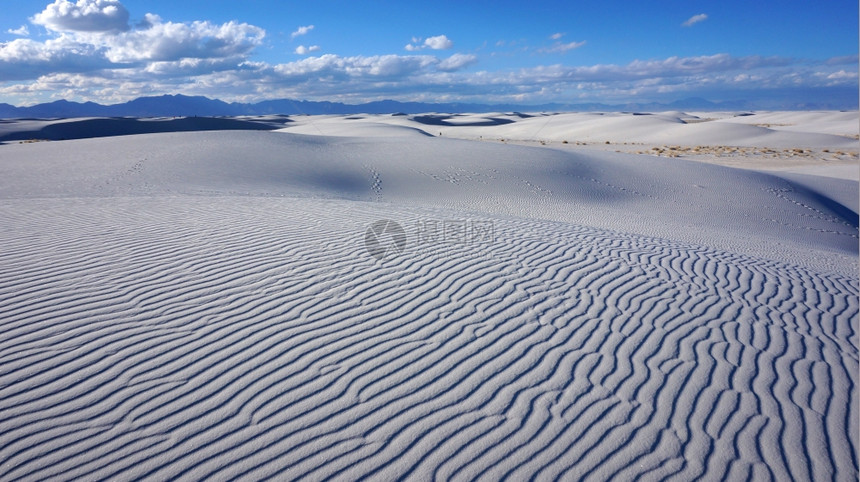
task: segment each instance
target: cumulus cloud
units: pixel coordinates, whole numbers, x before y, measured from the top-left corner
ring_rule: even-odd
[[[14,35],[21,36],[28,36],[29,34],[29,30],[26,25],[22,25],[22,26],[16,29],[9,29],[8,28],[7,33]]]
[[[43,42],[39,42],[29,39],[16,39],[12,41],[0,44],[0,78],[7,81],[34,79],[45,74],[58,71],[72,73],[91,72],[110,67],[112,63],[105,57],[103,50],[91,45],[77,42],[72,38],[65,36]]]
[[[308,46],[308,47],[301,45],[295,49],[295,53],[300,55],[304,55],[320,50],[320,47],[317,45]]]
[[[435,50],[446,50],[453,47],[453,42],[444,35],[439,35],[423,39],[416,37],[412,37],[412,43],[406,45],[405,48],[408,51],[415,51],[427,48]]]
[[[168,61],[186,58],[224,58],[245,55],[261,43],[266,33],[261,28],[244,23],[230,22],[218,25],[205,21],[186,23],[165,22],[158,15],[148,14],[145,17],[145,28],[133,30],[112,36],[82,37],[95,44],[105,48],[107,58],[114,62],[155,61]]]
[[[428,47],[434,50],[442,50],[449,49],[453,47],[453,42],[444,35],[439,35],[425,39],[424,44]]]
[[[296,37],[305,35],[314,29],[314,25],[310,25],[306,26],[301,26],[295,31],[291,33],[291,38],[295,38]]]
[[[405,56],[393,55],[359,56],[342,57],[334,54],[326,54],[318,57],[311,57],[293,62],[275,65],[273,71],[284,78],[295,80],[302,79],[306,80],[328,78],[348,79],[353,78],[407,77],[437,63],[438,59],[431,56]]]
[[[523,100],[577,99],[606,102],[616,99],[623,102],[677,94],[706,96],[705,92],[735,92],[743,90],[766,92],[779,90],[842,87],[856,88],[857,76],[845,76],[836,68],[828,68],[824,62],[812,64],[794,59],[755,56],[733,57],[727,54],[718,54],[713,56],[677,57],[655,60],[637,60],[624,65],[600,64],[585,66],[550,65],[484,75],[480,72],[461,76],[476,84],[484,82],[491,86],[494,94],[512,98],[519,96]]]
[[[206,21],[179,23],[164,21],[156,14],[146,14],[141,22],[133,28],[128,26],[128,14],[118,0],[78,0],[77,4],[64,0],[57,0],[32,19],[48,28],[52,38],[42,41],[18,39],[0,44],[0,78],[7,81],[29,79],[52,74],[93,72],[105,69],[141,69],[141,73],[165,70],[177,72],[186,67],[190,73],[204,71],[207,65],[213,72],[230,62],[234,66],[244,60],[261,43],[266,33],[263,29],[243,23],[232,22],[217,24]]]
[[[128,21],[129,13],[119,0],[79,0],[75,3],[68,0],[56,0],[42,11],[35,15],[31,20],[34,24],[42,25],[51,30],[64,32],[100,32],[125,31],[129,29]]]
[[[401,56],[345,57],[329,54],[268,68],[263,66],[247,80],[258,79],[269,88],[276,85],[288,86],[299,94],[325,96],[347,91],[357,95],[373,93],[390,97],[454,91],[464,97],[475,96],[486,102],[492,91],[492,99],[500,101],[555,100],[576,94],[593,96],[655,94],[705,86],[742,84],[752,86],[763,84],[774,86],[790,83],[786,74],[792,69],[781,69],[794,61],[786,59],[755,57],[734,58],[725,54],[711,56],[682,58],[676,57],[660,60],[636,61],[624,65],[602,64],[587,66],[543,66],[513,71],[491,72],[456,72],[478,60],[473,55],[455,54],[443,61],[431,56]],[[741,77],[737,75],[757,71],[756,76]],[[791,85],[796,85],[796,79],[790,79]]]
[[[458,54],[442,59],[432,55],[391,55],[342,57],[333,53],[275,65],[260,61],[208,59],[148,63],[146,69],[107,69],[85,74],[50,74],[30,82],[0,85],[0,94],[12,98],[32,98],[41,92],[70,93],[80,99],[123,101],[137,96],[174,92],[215,97],[231,101],[256,101],[269,98],[297,98],[351,102],[362,102],[377,99],[490,102],[619,102],[646,101],[656,96],[701,95],[705,92],[747,90],[753,92],[783,92],[792,89],[856,89],[857,75],[848,68],[827,65],[825,61],[814,62],[772,57],[734,57],[724,54],[709,56],[641,60],[623,64],[602,64],[578,66],[550,65],[503,71],[467,71],[462,68],[476,61],[471,55]],[[3,70],[0,60],[0,77]]]
[[[149,62],[141,70],[128,69],[137,73],[142,76],[157,76],[163,78],[185,78],[233,70],[243,61],[239,58],[210,59],[190,58],[185,58],[178,60]]]
[[[707,14],[701,13],[703,14],[698,14],[691,17],[682,24],[683,26],[688,27],[705,20],[709,17]]]
[[[219,25],[204,21],[197,21],[190,23],[164,22],[158,15],[147,14],[142,28],[109,35],[97,33],[78,32],[60,35],[61,42],[50,40],[42,44],[40,49],[46,52],[58,49],[88,50],[97,52],[113,63],[121,64],[151,61],[169,61],[187,58],[227,58],[245,55],[262,42],[265,31],[257,27],[242,23],[230,22]]]
[[[444,35],[412,39],[406,50],[423,52],[403,55],[341,56],[334,54],[318,55],[319,45],[299,45],[294,52],[302,56],[292,62],[277,64],[248,60],[265,36],[264,29],[244,23],[172,22],[147,13],[141,21],[130,26],[127,13],[118,0],[47,0],[53,2],[32,21],[47,28],[49,36],[36,39],[18,38],[0,44],[0,95],[10,100],[53,96],[96,101],[121,101],[138,96],[175,92],[244,101],[289,97],[360,102],[381,98],[497,102],[608,101],[615,99],[641,99],[658,95],[695,95],[716,89],[733,92],[738,90],[838,88],[857,92],[857,55],[818,61],[774,57],[717,55],[636,60],[625,64],[551,65],[491,71],[475,71],[467,68],[478,63],[478,55],[458,53],[444,57],[438,50],[451,49],[454,43]],[[562,53],[581,47],[585,42],[562,42],[563,33],[550,35],[552,44],[538,51]],[[306,34],[312,29],[311,25],[297,29],[295,37]],[[518,42],[503,42],[506,47],[519,46]]]

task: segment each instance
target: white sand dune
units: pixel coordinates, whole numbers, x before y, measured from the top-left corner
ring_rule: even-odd
[[[212,117],[148,118],[80,118],[45,120],[16,120],[0,122],[0,142],[8,142],[32,140],[65,140],[169,132],[186,132],[236,130],[272,130],[282,127],[290,119],[285,116],[261,116],[244,118]]]
[[[0,464],[0,480],[197,479],[537,479],[857,479],[858,464],[858,227],[856,182],[763,173],[688,161],[592,150],[565,151],[425,136],[406,115],[357,119],[294,119],[285,132],[179,132],[0,146]],[[498,131],[539,117],[504,123],[491,116],[465,116],[423,129],[474,129],[488,117]],[[378,261],[366,244],[382,234],[388,256]],[[380,230],[388,219],[403,228],[404,239]]]
[[[299,134],[332,136],[345,137],[370,137],[374,138],[381,137],[403,137],[428,136],[432,135],[419,128],[420,126],[405,125],[401,123],[391,123],[378,121],[381,116],[371,116],[361,115],[349,116],[334,115],[330,116],[302,116],[294,118],[294,125],[280,129],[283,132]]]
[[[640,154],[676,157],[728,166],[768,171],[801,173],[859,181],[860,177],[858,134],[860,115],[856,112],[765,112],[757,113],[717,112],[695,113],[674,112],[650,113],[554,113],[427,114],[415,115],[305,116],[295,117],[281,131],[313,135],[338,136],[414,136],[422,132],[434,136],[522,144],[568,150],[587,148]]]
[[[855,138],[858,134],[858,115],[857,111],[845,112],[824,111],[822,112],[757,112],[752,115],[736,116],[721,120],[725,122],[757,125],[770,129],[782,131],[832,134]]]
[[[661,113],[593,113],[529,114],[507,113],[483,114],[425,114],[409,116],[366,115],[362,116],[312,116],[295,118],[298,122],[284,129],[298,133],[322,135],[348,135],[347,124],[354,128],[360,125],[383,125],[419,128],[429,134],[472,139],[484,137],[492,139],[601,142],[621,143],[753,146],[782,147],[812,147],[857,148],[858,113],[824,112],[820,113],[800,112],[758,113],[753,115],[733,116],[716,114],[714,119],[708,118],[704,112],[697,115],[678,112]]]

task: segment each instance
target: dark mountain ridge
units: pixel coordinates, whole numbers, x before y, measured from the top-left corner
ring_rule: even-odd
[[[23,107],[0,103],[0,118],[58,118],[81,117],[139,117],[271,115],[275,114],[290,115],[349,114],[392,114],[396,113],[413,114],[432,112],[457,113],[516,112],[564,112],[597,111],[649,112],[673,110],[754,110],[762,107],[746,101],[722,102],[718,103],[699,98],[682,99],[671,103],[641,103],[613,104],[591,103],[575,104],[553,103],[533,105],[507,104],[447,103],[402,102],[393,100],[384,100],[358,104],[347,104],[338,102],[283,99],[261,101],[257,103],[230,103],[201,96],[188,96],[179,94],[138,98],[124,103],[105,105],[92,102],[81,103],[63,100]],[[834,109],[833,105],[808,105],[782,106],[780,110]]]

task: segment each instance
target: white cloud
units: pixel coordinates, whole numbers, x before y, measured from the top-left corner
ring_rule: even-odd
[[[261,43],[266,33],[263,29],[244,23],[229,22],[221,25],[211,23],[207,21],[197,21],[189,23],[164,22],[158,15],[149,14],[145,15],[145,28],[133,30],[110,36],[79,36],[94,44],[106,48],[106,57],[114,62],[155,61],[168,61],[186,58],[224,58],[245,55]]]
[[[27,26],[26,25],[22,25],[22,26],[16,29],[9,29],[8,28],[7,33],[14,35],[21,36],[27,36],[29,35],[29,31]]]
[[[433,56],[402,56],[344,57],[328,54],[272,67],[259,66],[259,70],[249,74],[245,82],[258,81],[268,89],[284,88],[282,96],[297,95],[304,97],[330,98],[346,91],[358,102],[375,95],[387,98],[457,92],[458,98],[483,101],[553,101],[561,98],[570,99],[573,94],[598,100],[602,97],[672,93],[680,90],[710,88],[721,85],[734,87],[740,82],[752,89],[762,86],[796,85],[796,80],[786,77],[791,59],[752,57],[734,58],[725,54],[713,56],[684,58],[674,57],[662,60],[635,61],[625,65],[602,64],[576,67],[557,65],[499,72],[455,72],[477,61],[473,55],[455,54],[443,61]],[[804,77],[804,83],[823,82],[811,77]],[[741,77],[737,75],[756,71],[756,76]],[[265,96],[276,96],[275,91],[265,90]]]
[[[443,60],[436,66],[437,70],[448,72],[459,70],[471,65],[477,62],[477,56],[470,54],[463,54],[457,53]]]
[[[556,42],[553,46],[539,49],[538,51],[544,53],[564,53],[571,50],[581,47],[586,44],[586,41],[581,41],[579,42],[572,42],[566,43]]]
[[[119,0],[77,0],[76,4],[68,0],[56,0],[42,11],[35,15],[31,20],[34,24],[42,25],[51,30],[65,32],[99,32],[124,31],[129,29],[128,21],[129,13]]]
[[[702,14],[698,14],[691,17],[682,24],[684,26],[689,27],[695,24],[703,21],[707,19],[708,15],[703,13]]]
[[[314,25],[310,25],[306,26],[301,26],[295,31],[291,33],[291,38],[294,38],[300,36],[305,35],[314,29]]]
[[[839,70],[841,71],[831,73],[826,75],[827,80],[836,80],[857,79],[858,77],[858,72],[848,72],[844,70]]]
[[[416,51],[428,48],[435,50],[445,50],[453,47],[453,42],[444,35],[435,36],[424,39],[417,37],[412,37],[412,43],[408,44],[404,47],[407,51]]]
[[[717,54],[709,56],[683,57],[674,56],[661,60],[635,60],[625,65],[604,64],[570,67],[557,65],[536,67],[530,72],[554,78],[560,77],[567,81],[627,81],[645,79],[660,79],[689,76],[707,76],[725,72],[748,72],[755,69],[764,69],[790,66],[794,61],[786,58],[753,56],[743,57],[734,57],[728,54]]]
[[[244,60],[256,46],[260,45],[266,33],[263,29],[243,23],[230,22],[220,25],[205,21],[186,23],[165,22],[158,15],[146,14],[143,21],[134,28],[127,28],[127,12],[118,23],[116,13],[121,6],[116,0],[80,0],[76,3],[57,0],[36,16],[51,32],[54,37],[43,41],[18,39],[0,44],[0,78],[6,81],[33,79],[49,74],[91,72],[107,69],[140,69],[144,72],[160,72],[166,70],[178,74],[184,67],[189,73],[224,70],[226,61],[234,66]],[[211,62],[194,62],[194,59],[207,60]]]
[[[139,70],[133,69],[125,69],[131,72],[135,72],[142,75],[154,75],[163,78],[174,78],[191,77],[236,69],[241,62],[241,58],[212,59],[184,58],[180,60],[168,61],[160,61],[147,63],[145,67]]]
[[[324,78],[345,80],[350,78],[405,77],[418,73],[425,69],[438,63],[438,59],[432,56],[407,56],[391,55],[342,57],[334,54],[327,54],[317,57],[310,57],[293,62],[275,65],[271,70],[283,78],[294,80],[300,79],[320,81]]]
[[[9,42],[0,43],[0,78],[6,81],[33,79],[45,74],[53,72],[66,72],[71,73],[90,72],[111,67],[111,63],[104,55],[103,50],[91,45],[78,42],[71,37],[64,35],[54,39],[50,39],[45,42],[40,42],[29,39],[16,39]]]
[[[445,57],[435,51],[454,47],[447,35],[412,39],[405,49],[425,53],[344,57],[333,54],[310,56],[322,49],[316,45],[298,45],[294,53],[304,56],[291,63],[273,64],[248,59],[264,38],[265,30],[245,23],[171,22],[147,13],[142,21],[129,26],[127,13],[118,0],[53,1],[38,17],[50,35],[39,39],[19,38],[0,44],[0,95],[11,99],[43,100],[47,96],[100,101],[123,101],[137,96],[176,92],[245,101],[289,97],[357,102],[384,98],[497,102],[544,102],[576,100],[605,101],[682,93],[689,95],[720,88],[726,91],[801,88],[857,88],[856,55],[817,61],[771,57],[718,55],[638,60],[626,64],[552,65],[486,72],[467,69],[478,62],[478,55],[458,53]],[[552,44],[537,51],[560,54],[581,47],[585,42],[562,42],[563,33],[551,35]],[[523,41],[499,42],[511,51]],[[313,29],[310,25],[293,32],[302,35]]]
[[[439,35],[425,39],[424,44],[428,47],[435,50],[440,50],[449,49],[453,47],[453,42],[444,35]]]
[[[297,54],[301,55],[305,55],[320,50],[320,47],[317,45],[308,46],[308,47],[301,45],[296,48],[294,52]]]
[[[237,59],[203,59],[148,63],[147,68],[103,69],[95,72],[51,74],[26,82],[0,84],[0,94],[8,99],[29,99],[30,103],[49,97],[118,102],[145,95],[181,92],[188,95],[204,95],[230,101],[252,102],[275,98],[297,98],[357,103],[380,99],[501,103],[586,102],[620,103],[692,96],[708,97],[709,92],[735,92],[739,91],[764,92],[766,97],[793,89],[853,88],[856,93],[857,75],[848,68],[828,65],[825,61],[814,62],[772,57],[733,57],[726,54],[696,57],[675,57],[631,62],[623,65],[603,64],[578,66],[548,65],[522,69],[497,71],[453,71],[445,69],[468,65],[476,60],[470,55],[458,54],[442,59],[432,55],[391,55],[342,57],[331,53],[276,65]],[[0,58],[0,78],[5,73]]]

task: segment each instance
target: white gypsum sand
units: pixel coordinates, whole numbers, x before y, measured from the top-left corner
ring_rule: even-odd
[[[494,115],[459,116],[447,126],[413,116],[291,117],[284,132],[183,132],[2,145],[0,154],[0,479],[302,479],[622,479],[692,478],[855,479],[858,472],[858,235],[856,181],[744,170],[662,156],[636,155],[553,139],[527,138],[530,118],[504,114],[513,122],[482,126],[461,125]],[[740,146],[850,150],[852,140],[835,132],[782,133],[772,128],[711,120],[663,128],[697,127],[689,140],[659,133],[650,118],[639,133],[623,130],[633,116],[611,114],[610,142],[718,143],[732,129],[755,129]],[[556,142],[553,149],[505,145],[519,122],[523,143]],[[389,249],[381,260],[373,256],[374,239]],[[403,239],[377,228],[403,228]],[[286,119],[265,119],[273,128]]]
[[[860,181],[858,162],[858,127],[860,119],[857,112],[763,112],[759,113],[725,112],[688,113],[678,112],[646,113],[588,113],[552,113],[426,114],[407,116],[361,115],[345,116],[299,116],[284,127],[285,131],[315,135],[370,135],[375,132],[391,135],[406,135],[408,130],[419,130],[428,135],[539,146],[568,150],[595,149],[687,159],[743,168],[797,172]]]

